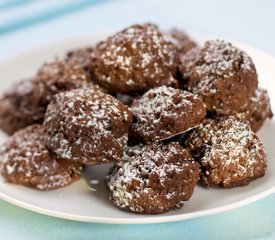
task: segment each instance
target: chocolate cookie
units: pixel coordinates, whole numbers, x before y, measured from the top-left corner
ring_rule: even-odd
[[[125,29],[110,37],[107,40],[100,43],[95,47],[94,52],[93,70],[95,79],[99,85],[105,88],[111,92],[128,93],[142,93],[153,87],[164,85],[175,86],[178,84],[174,77],[177,72],[179,57],[175,46],[171,43],[166,41],[163,36],[155,25],[147,24],[142,25],[134,25]]]
[[[261,88],[258,88],[255,92],[254,96],[250,98],[250,100],[246,107],[240,112],[236,114],[236,117],[241,120],[246,120],[250,123],[251,129],[255,132],[257,132],[262,126],[264,122],[267,118],[272,118],[273,115],[269,101],[269,98],[266,90]]]
[[[130,132],[131,137],[141,139],[145,142],[157,141],[171,137],[187,130],[199,124],[205,116],[206,111],[203,102],[196,96],[189,92],[164,86],[152,89],[147,92],[140,98],[133,101],[131,108],[136,120],[132,125]]]
[[[153,143],[149,145],[142,145],[131,148],[123,154],[122,161],[117,163],[106,178],[107,187],[110,192],[110,199],[117,207],[139,213],[146,213],[153,214],[162,213],[174,208],[182,208],[183,202],[189,200],[193,192],[195,186],[199,178],[199,165],[193,161],[189,153],[185,150],[177,143],[170,143],[167,145]]]
[[[1,148],[0,153],[0,167],[1,173],[7,182],[26,186],[36,188],[40,190],[50,190],[60,188],[70,184],[76,180],[80,179],[82,166],[79,164],[57,159],[48,151],[44,143],[44,129],[42,125],[32,125],[17,132],[12,136],[8,140]]]
[[[100,89],[99,86],[91,82],[90,79],[83,69],[82,69],[77,65],[64,62],[65,61],[56,60],[53,62],[44,64],[40,69],[34,79],[26,80],[14,84],[9,91],[5,92],[0,102],[0,128],[9,134],[11,134],[20,129],[35,123],[42,123],[47,106],[54,95],[60,92],[81,87],[86,87]]]
[[[212,120],[208,119],[191,133],[185,142],[186,146],[190,151],[195,160],[201,164],[201,181],[208,187],[216,187],[220,186],[226,188],[244,185],[257,178],[264,176],[267,165],[267,157],[263,146],[259,139],[252,131],[248,123],[237,120],[235,117],[222,118]]]
[[[180,69],[182,74],[183,80],[183,82],[186,86],[185,90],[186,89],[188,89],[187,85],[187,81],[190,77],[191,72],[194,67],[194,64],[199,60],[200,56],[201,49],[200,47],[196,47],[194,48],[193,48],[185,54],[184,55],[180,55]]]
[[[47,106],[52,99],[55,94],[73,89],[84,87],[96,86],[91,82],[89,77],[83,69],[78,65],[76,63],[72,64],[67,63],[67,62],[56,59],[54,62],[46,63],[40,68],[34,81],[35,86],[36,90],[36,96],[41,105]]]
[[[48,134],[46,141],[47,145],[59,158],[75,162],[79,162],[84,164],[93,165],[120,160],[122,150],[126,145],[128,137],[128,130],[132,122],[132,114],[128,107],[111,96],[95,90],[86,88],[82,88],[58,94],[54,96],[53,100],[49,105],[46,112],[44,124]]]
[[[44,118],[45,107],[39,105],[35,98],[35,90],[33,82],[33,79],[27,79],[14,84],[13,84],[9,90],[4,93],[0,101],[0,128],[8,134],[12,134],[18,130],[34,123],[42,123]]]
[[[207,111],[214,112],[221,115],[231,115],[240,111],[253,95],[257,87],[258,82],[256,70],[252,60],[246,53],[233,46],[231,43],[219,40],[212,41],[207,41],[199,52],[197,51],[198,56],[187,56],[194,61],[193,62],[189,62],[187,68],[184,61],[181,68],[182,76],[189,91],[199,95],[199,96],[206,104]],[[195,54],[194,52],[189,54]]]
[[[198,46],[196,42],[192,39],[190,37],[187,33],[181,30],[174,28],[166,32],[164,32],[164,38],[168,41],[172,42],[176,47],[180,55],[185,54],[192,49]]]
[[[77,65],[82,69],[91,77],[90,74],[90,67],[92,60],[93,48],[91,47],[87,47],[85,48],[81,48],[68,52],[66,57],[65,60],[68,64]]]

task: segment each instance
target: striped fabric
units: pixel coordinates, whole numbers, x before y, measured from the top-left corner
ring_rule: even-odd
[[[103,2],[104,0],[47,0],[0,0],[0,36],[10,32],[14,31],[30,26],[34,25],[41,22],[51,20],[58,17],[74,12],[95,4]]]

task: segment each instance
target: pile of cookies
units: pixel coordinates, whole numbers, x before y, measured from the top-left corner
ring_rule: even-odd
[[[114,163],[105,179],[110,198],[116,207],[134,212],[155,214],[182,207],[184,202],[190,199],[198,182],[208,188],[222,187],[226,188],[244,185],[255,179],[264,176],[267,165],[267,157],[263,146],[255,133],[272,114],[266,89],[258,88],[258,76],[252,60],[245,52],[222,40],[210,40],[200,46],[182,31],[174,29],[162,33],[158,27],[152,24],[136,25],[126,28],[94,46],[75,50],[42,66],[34,77],[17,83],[4,93],[0,101],[0,128],[11,136],[0,150],[0,171],[6,182],[24,185],[42,190],[50,190],[63,187],[81,178],[82,167],[108,163]]]

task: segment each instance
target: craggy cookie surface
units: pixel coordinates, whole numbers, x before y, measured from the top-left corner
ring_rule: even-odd
[[[35,86],[33,83],[33,79],[25,79],[12,85],[8,91],[6,91],[0,100],[0,128],[8,134],[10,135],[18,130],[35,123],[42,123],[44,118],[45,107],[40,105],[37,101],[35,94]]]
[[[99,91],[87,88],[83,88],[66,92],[56,95],[48,107],[46,114],[44,123],[48,136],[46,140],[47,145],[59,158],[91,165],[116,161],[120,160],[121,151],[126,145],[128,137],[128,130],[132,122],[132,114],[128,107],[120,102],[112,96],[103,93]]]
[[[183,206],[183,202],[189,200],[200,177],[206,187],[222,187],[226,188],[244,185],[264,175],[267,167],[267,157],[263,146],[255,133],[272,114],[267,91],[258,87],[258,77],[253,61],[247,54],[230,43],[220,40],[210,40],[200,46],[183,31],[176,29],[163,31],[153,24],[135,24],[120,31],[93,46],[83,46],[42,65],[33,77],[15,84],[0,99],[0,128],[9,134],[14,133],[1,148],[0,155],[1,175],[9,182],[44,190],[50,190],[65,186],[81,177],[81,169],[83,165],[114,164],[106,179],[111,201],[121,209],[144,214],[158,214]],[[31,125],[35,123],[44,125]]]
[[[245,185],[249,183],[251,180],[264,176],[267,165],[267,158],[265,150],[261,142],[251,129],[248,123],[240,121],[234,117],[224,118],[226,117],[218,119],[207,119],[197,128],[192,132],[185,142],[185,144],[190,151],[195,160],[201,164],[201,170],[202,182],[209,187],[216,187],[220,186],[225,187],[231,187]]]
[[[190,38],[188,34],[187,35],[184,31],[174,28],[170,30],[165,32],[164,34],[164,38],[168,41],[172,42],[176,47],[180,55],[184,55],[185,54],[192,49],[196,47],[197,47],[197,43],[192,39]]]
[[[240,111],[253,95],[257,87],[258,82],[256,70],[252,60],[246,53],[233,46],[231,43],[219,40],[212,41],[207,41],[200,50],[195,50],[191,53],[187,53],[187,58],[193,62],[182,60],[181,72],[188,90],[199,95],[206,105],[207,111],[218,113],[220,115],[230,115]]]
[[[114,35],[109,37],[107,40],[100,43],[95,47],[94,52],[93,70],[95,79],[98,83],[100,85],[112,92],[127,93],[142,93],[153,87],[164,85],[174,86],[178,84],[174,78],[176,74],[179,60],[178,53],[175,46],[169,42],[166,41],[161,33],[155,25],[149,24],[145,24],[143,25],[133,25]]]
[[[196,96],[189,92],[164,86],[149,90],[141,97],[133,101],[131,108],[136,119],[131,128],[130,132],[131,132],[130,136],[133,138],[141,139],[141,141],[148,142],[158,141],[181,133],[199,124],[205,116],[206,111],[203,102]]]
[[[0,102],[0,126],[6,133],[11,134],[20,129],[35,123],[42,123],[44,118],[45,113],[47,106],[50,102],[55,94],[76,88],[85,87],[100,89],[97,85],[91,82],[89,77],[85,71],[78,65],[74,62],[65,62],[57,59],[52,62],[44,64],[39,70],[36,76],[31,79],[27,79],[13,85],[9,91],[5,93]]]
[[[245,106],[243,110],[242,110],[236,114],[236,117],[241,120],[245,120],[249,122],[252,130],[256,132],[261,128],[264,122],[267,118],[271,118],[274,116],[273,115],[270,104],[270,100],[266,90],[261,88],[258,88],[250,99],[246,106]]]
[[[50,190],[60,188],[68,185],[76,180],[80,179],[82,166],[80,164],[62,160],[58,160],[49,152],[44,143],[44,127],[41,125],[32,125],[17,132],[1,147],[0,154],[1,173],[7,182],[28,186],[42,190]]]
[[[110,198],[117,207],[139,213],[148,213],[153,214],[165,212],[173,208],[182,208],[183,202],[189,200],[193,192],[195,186],[199,178],[199,165],[193,161],[189,153],[185,150],[177,143],[170,143],[167,145],[153,143],[149,145],[137,146],[124,152],[121,163],[117,163],[106,178],[107,186],[110,192]]]

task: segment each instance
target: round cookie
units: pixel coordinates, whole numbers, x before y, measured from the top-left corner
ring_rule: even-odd
[[[222,187],[226,188],[238,186],[246,185],[251,181],[260,177],[264,176],[267,165],[267,157],[263,145],[251,129],[247,122],[240,121],[234,117],[232,117],[216,119],[206,119],[203,124],[202,124],[192,132],[185,142],[187,148],[191,153],[195,160],[201,164],[201,181],[208,187]]]
[[[176,47],[180,55],[184,55],[185,54],[192,49],[198,46],[196,42],[192,39],[190,37],[187,33],[181,30],[174,28],[166,32],[164,32],[164,38],[168,41],[172,42]]]
[[[254,96],[250,98],[250,100],[246,107],[240,112],[236,114],[236,117],[241,120],[245,120],[249,122],[252,130],[256,132],[261,128],[264,122],[267,118],[272,118],[273,115],[270,104],[269,97],[266,90],[261,88],[258,88],[255,92]]]
[[[182,53],[180,56],[180,71],[182,75],[182,76],[178,78],[182,80],[179,81],[179,85],[181,89],[188,90],[187,81],[185,80],[189,79],[191,71],[192,67],[193,69],[194,62],[198,61],[199,57],[199,52],[200,54],[201,48],[199,47],[195,47],[193,48],[185,54],[183,55]]]
[[[89,77],[83,69],[79,65],[75,63],[71,64],[64,61],[57,59],[53,60],[55,61],[49,63],[45,63],[39,70],[34,81],[36,97],[40,104],[46,107],[52,99],[55,94],[73,89],[84,87],[95,87],[99,88],[91,82]]]
[[[5,92],[0,100],[0,128],[8,134],[12,134],[18,130],[34,123],[43,123],[45,108],[37,103],[34,92],[35,92],[33,83],[33,79],[26,79],[12,85],[9,90]]]
[[[120,160],[122,150],[127,143],[128,135],[128,130],[132,122],[132,114],[128,107],[111,96],[95,90],[86,88],[81,88],[58,94],[54,97],[52,102],[48,106],[45,117],[44,124],[48,133],[46,140],[47,145],[59,158],[89,165],[93,165]]]
[[[57,159],[48,151],[44,143],[44,129],[42,125],[35,124],[20,130],[10,137],[6,143],[1,147],[0,154],[0,169],[2,175],[7,182],[26,186],[36,188],[40,190],[52,190],[66,186],[79,179],[80,179],[81,175],[82,166],[79,164]]]
[[[9,134],[11,134],[20,129],[35,123],[42,123],[47,106],[55,94],[68,90],[83,87],[95,88],[101,90],[98,85],[90,82],[90,79],[83,69],[82,69],[77,65],[64,62],[57,59],[51,63],[47,63],[42,66],[34,79],[27,79],[14,84],[9,91],[4,94],[0,101],[0,128]]]
[[[124,152],[121,162],[117,163],[106,178],[107,187],[110,192],[110,199],[116,206],[122,209],[145,214],[157,214],[169,211],[174,208],[182,208],[183,202],[189,200],[192,195],[195,186],[199,178],[199,165],[193,161],[189,153],[185,150],[177,143],[170,143],[166,145],[154,143],[149,145],[142,145],[131,148]]]
[[[193,48],[185,54],[180,56],[180,68],[182,75],[183,79],[186,80],[190,78],[191,71],[194,66],[194,62],[195,63],[199,60],[200,56],[201,47],[195,47]],[[187,85],[186,88],[187,90]]]
[[[87,47],[85,48],[81,48],[68,52],[66,56],[65,60],[68,64],[77,65],[85,71],[89,76],[90,72],[90,67],[92,60],[93,48],[91,47]]]
[[[257,87],[258,82],[256,70],[252,60],[246,53],[233,46],[231,43],[219,40],[214,40],[212,41],[207,41],[201,49],[201,50],[197,52],[198,56],[193,56],[193,62],[189,62],[187,68],[183,63],[180,69],[188,90],[198,95],[206,104],[207,111],[216,113],[220,115],[231,115],[240,111],[253,95]]]
[[[177,72],[179,57],[176,48],[171,42],[167,42],[156,26],[151,24],[146,24],[142,25],[133,25],[99,43],[94,50],[94,60],[92,64],[92,67],[95,79],[99,85],[105,88],[111,92],[128,93],[142,93],[153,87],[164,85],[173,86],[177,86],[178,82],[174,78]]]
[[[146,143],[165,139],[174,136],[198,125],[205,116],[206,112],[203,102],[196,96],[189,92],[164,86],[149,90],[141,97],[133,101],[131,108],[136,119],[132,125],[130,132],[131,138],[141,139]]]

